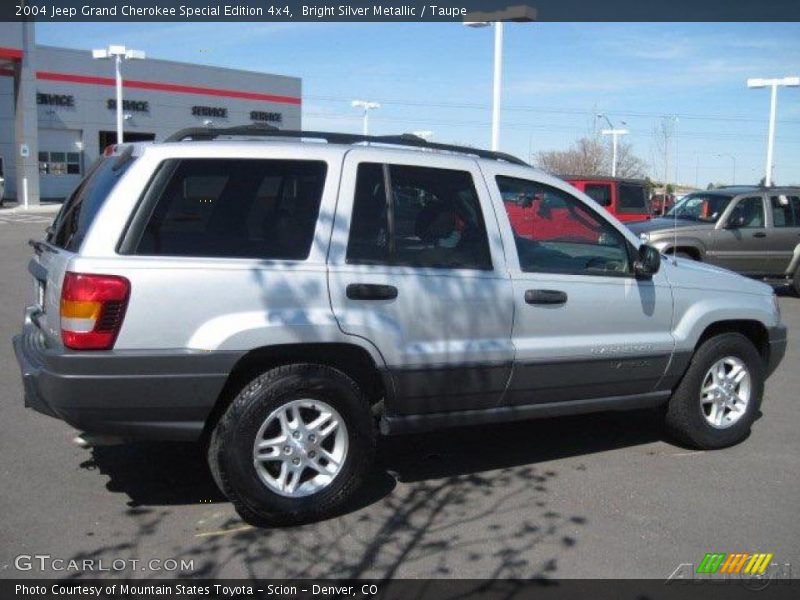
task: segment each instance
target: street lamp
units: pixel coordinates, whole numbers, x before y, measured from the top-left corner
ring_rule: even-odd
[[[115,63],[116,95],[116,124],[117,144],[123,144],[123,82],[121,74],[121,64],[122,60],[141,60],[145,59],[145,53],[142,51],[129,49],[121,45],[110,45],[105,49],[96,49],[92,50],[92,57],[95,59],[112,59]]]
[[[380,103],[366,101],[362,100],[353,100],[351,104],[354,107],[363,109],[363,135],[369,135],[369,131],[368,116],[369,111],[373,109],[377,109],[381,107]]]
[[[502,20],[494,23],[494,51],[493,84],[492,118],[491,149],[495,151],[499,150],[500,107],[501,99],[503,35],[504,31]],[[479,28],[491,26],[490,22],[480,21],[482,22],[465,22],[463,25],[474,28]]]
[[[616,177],[617,156],[618,136],[630,134],[628,129],[618,129],[614,127],[607,115],[598,113],[597,118],[602,118],[609,124],[609,129],[600,130],[602,135],[612,135],[612,163],[611,176]],[[623,120],[622,125],[626,124]]]
[[[537,16],[537,9],[524,5],[518,5],[491,13],[481,13],[477,12],[468,14],[463,24],[468,27],[477,28],[487,27],[494,24],[494,56],[493,79],[492,128],[491,150],[499,151],[500,106],[501,100],[502,67],[503,32],[503,21],[520,22],[533,22]]]
[[[800,86],[800,77],[786,77],[775,79],[751,78],[747,80],[747,88],[758,88],[771,87],[770,112],[768,134],[767,157],[766,166],[765,183],[766,187],[772,185],[773,156],[775,129],[777,90],[778,86],[796,87]]]
[[[719,157],[727,157],[731,158],[732,162],[732,177],[731,184],[735,186],[736,172],[736,158],[734,155],[726,153],[721,153],[716,155]]]

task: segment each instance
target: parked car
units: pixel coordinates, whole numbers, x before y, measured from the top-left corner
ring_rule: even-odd
[[[745,275],[790,283],[800,296],[800,188],[739,186],[687,194],[665,217],[644,222],[628,224],[632,231],[663,252],[727,268]]]
[[[163,143],[119,145],[95,165],[67,202],[45,240],[31,242],[36,252],[28,265],[36,290],[14,345],[24,384],[26,406],[81,429],[87,443],[140,439],[195,440],[204,443],[215,480],[245,520],[261,526],[317,520],[343,510],[369,471],[377,436],[560,415],[662,406],[670,432],[686,444],[710,450],[743,441],[759,411],[764,383],[785,355],[786,333],[771,287],[711,266],[689,262],[673,266],[584,193],[505,154],[397,138],[239,128],[181,131]],[[263,142],[232,139],[241,135],[263,138]],[[321,143],[286,138],[317,138]]]
[[[655,194],[651,196],[650,201],[651,214],[654,216],[659,216],[668,212],[675,203],[675,196],[671,194]]]
[[[564,176],[563,178],[575,187],[583,192],[622,222],[635,221],[650,218],[651,214],[646,183],[644,180],[607,177],[592,177],[588,178],[571,176]]]

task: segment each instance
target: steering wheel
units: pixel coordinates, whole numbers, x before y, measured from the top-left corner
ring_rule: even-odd
[[[585,269],[601,269],[606,270],[609,261],[606,257],[593,257],[588,260],[585,265]]]

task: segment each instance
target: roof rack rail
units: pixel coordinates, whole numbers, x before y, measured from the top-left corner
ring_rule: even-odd
[[[194,141],[210,141],[223,136],[256,136],[260,137],[321,139],[329,143],[346,144],[369,143],[403,146],[446,151],[464,154],[469,154],[484,158],[503,161],[522,166],[530,166],[526,162],[510,154],[462,146],[429,142],[418,136],[410,134],[379,136],[330,132],[294,130],[282,130],[266,124],[253,124],[249,125],[220,128],[195,127],[180,130],[166,138],[164,142],[178,142],[190,139]]]

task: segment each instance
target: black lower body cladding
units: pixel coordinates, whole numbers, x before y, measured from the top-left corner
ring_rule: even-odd
[[[118,435],[124,438],[171,440],[198,440],[231,371],[243,352],[151,351],[76,352],[46,348],[38,331],[27,327],[24,333],[15,337],[13,343],[22,374],[26,406],[44,414],[61,419],[81,431]]]

